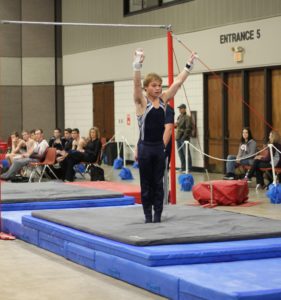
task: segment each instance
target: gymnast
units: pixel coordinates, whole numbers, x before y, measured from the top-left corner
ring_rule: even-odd
[[[140,131],[140,135],[138,143],[138,156],[141,190],[141,197],[145,219],[145,223],[157,223],[161,222],[161,216],[163,208],[164,191],[163,180],[165,165],[165,146],[163,140],[163,135],[165,127],[165,119],[166,103],[175,96],[180,87],[187,78],[192,70],[195,54],[193,53],[183,70],[176,78],[172,85],[166,91],[162,91],[162,78],[155,73],[151,73],[146,76],[143,82],[145,94],[143,94],[141,80],[141,70],[144,59],[144,52],[140,49],[135,51],[133,64],[134,76],[133,75],[134,87],[134,100],[136,107],[136,113]],[[154,216],[152,219],[152,207],[154,210]]]

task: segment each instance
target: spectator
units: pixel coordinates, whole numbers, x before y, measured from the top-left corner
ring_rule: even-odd
[[[235,168],[240,165],[253,165],[254,159],[253,155],[257,152],[257,145],[255,140],[253,139],[251,131],[248,127],[244,127],[242,130],[241,143],[240,143],[238,152],[237,156],[233,155],[229,155],[227,156],[227,160],[231,160],[232,161],[227,161],[226,166],[226,174],[224,177],[225,180],[231,180],[235,179]]]
[[[256,175],[256,184],[257,184],[256,188],[259,189],[263,189],[267,187],[264,182],[263,173],[263,171],[259,168],[270,168],[272,167],[271,160],[270,151],[265,151],[267,152],[263,155],[257,155],[254,159],[253,165],[248,174],[246,175],[245,180],[246,180],[250,181],[254,174]],[[276,131],[271,131],[269,135],[269,144],[272,144],[279,150],[277,151],[275,148],[272,149],[273,153],[273,163],[275,168],[280,168],[281,166],[281,157],[280,153],[278,151],[280,151],[281,151],[281,141],[280,134]]]
[[[6,153],[5,159],[7,159],[10,165],[13,161],[15,157],[16,157],[20,154],[26,151],[26,147],[25,142],[24,140],[20,138],[19,133],[16,131],[12,133],[10,137],[11,137],[11,152],[7,154]]]
[[[185,146],[185,141],[190,141],[191,133],[192,135],[193,126],[192,119],[190,115],[187,115],[186,110],[186,105],[184,104],[180,104],[182,105],[178,106],[180,114],[177,119],[177,121],[175,125],[176,131],[176,140],[178,151],[179,156],[181,163],[181,172],[185,172],[186,167]],[[190,150],[190,148],[188,145],[188,171],[190,171],[192,167],[192,162]]]
[[[64,149],[65,143],[65,138],[63,137],[61,137],[61,129],[57,128],[55,128],[53,133],[54,133],[53,137],[49,140],[49,147],[53,147],[60,151],[62,151]]]
[[[21,169],[23,167],[27,165],[31,162],[35,162],[43,160],[45,156],[45,153],[48,147],[48,142],[44,139],[43,134],[43,130],[41,129],[36,129],[35,131],[36,143],[34,143],[34,147],[28,152],[21,154],[21,157],[14,160],[14,161],[7,172],[3,173],[0,178],[6,180],[8,180],[15,176]]]
[[[66,128],[64,131],[64,138],[65,140],[64,149],[67,153],[68,152],[72,149],[72,142],[73,140],[71,134],[72,133],[72,129],[70,128]]]
[[[62,172],[62,179],[66,181],[73,182],[75,173],[73,166],[81,162],[85,162],[94,163],[98,160],[100,154],[101,148],[100,133],[98,127],[94,127],[89,130],[89,135],[86,141],[85,149],[80,148],[79,141],[77,145],[77,150],[69,152],[61,164]]]

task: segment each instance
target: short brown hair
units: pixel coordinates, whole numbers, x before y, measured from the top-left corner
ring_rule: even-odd
[[[162,79],[158,74],[154,73],[149,73],[149,75],[148,73],[144,79],[143,84],[143,85],[145,88],[148,87],[149,84],[153,81],[159,81],[162,85]]]

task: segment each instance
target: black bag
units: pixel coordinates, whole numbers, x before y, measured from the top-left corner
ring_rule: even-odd
[[[13,176],[10,178],[11,182],[16,183],[20,183],[29,182],[29,178],[24,176],[18,175],[14,175],[16,176]]]
[[[90,168],[90,173],[91,181],[105,181],[104,172],[104,170],[100,167],[93,165]]]

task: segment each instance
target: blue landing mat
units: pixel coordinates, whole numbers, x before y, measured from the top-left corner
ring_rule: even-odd
[[[264,258],[281,257],[281,238],[271,238],[265,239],[210,243],[165,245],[157,246],[135,246],[122,243],[86,233],[43,220],[28,215],[23,217],[22,225],[23,231],[19,237],[40,246],[40,242],[44,242],[44,247],[51,251],[62,255],[67,250],[62,248],[69,243],[84,247],[90,250],[94,249],[136,262],[148,266],[160,266],[182,264],[187,264],[242,260]],[[9,219],[15,219],[20,218],[13,215]],[[24,216],[23,211],[20,216]]]
[[[202,244],[140,247],[126,245],[100,238],[68,228],[28,216],[23,217],[23,226],[21,222],[21,217],[31,212],[7,212],[3,213],[4,225],[8,221],[17,225],[22,238],[38,246],[56,253],[80,264],[118,279],[125,281],[166,297],[170,299],[191,300],[277,300],[281,299],[281,258],[202,264],[149,267],[131,260],[133,251],[133,256],[145,259],[145,250],[149,250],[146,255],[161,253],[161,249],[170,250],[188,246],[192,246],[195,253],[201,246],[201,252],[205,248],[213,249],[221,245],[216,254],[212,253],[209,259],[214,259],[215,255],[219,258],[220,252],[224,252],[225,244],[231,244],[233,249],[238,248],[242,245],[246,246],[247,242],[252,243],[260,250],[268,244],[278,246],[280,239],[269,239],[223,243],[214,243]],[[128,260],[118,256],[127,255]],[[170,253],[160,254],[167,257]]]
[[[246,261],[233,262],[182,266],[159,267],[157,268],[168,275],[177,277],[179,280],[179,295],[178,299],[185,300],[200,300],[204,299],[213,300],[281,300],[281,278],[280,274],[281,266],[281,258],[269,259]]]
[[[120,206],[135,205],[135,198],[130,196],[124,196],[116,198],[90,199],[82,200],[81,199],[75,200],[65,200],[61,201],[59,200],[47,201],[39,202],[41,201],[33,202],[7,203],[2,203],[1,205],[2,211],[10,211],[33,210],[57,209],[70,208],[78,208],[95,207],[116,206]]]

